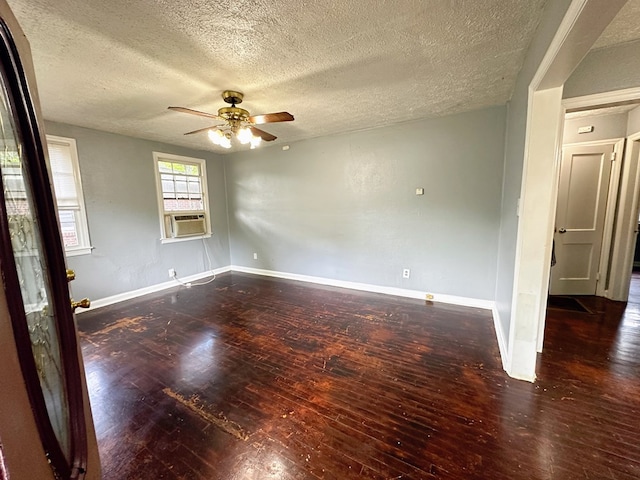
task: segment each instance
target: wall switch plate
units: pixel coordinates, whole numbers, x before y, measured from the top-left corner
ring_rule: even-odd
[[[410,278],[410,269],[403,269],[403,278]]]
[[[254,252],[253,255],[253,259],[256,260],[258,259],[258,256],[256,252]]]
[[[424,188],[416,188],[416,195],[424,195]]]

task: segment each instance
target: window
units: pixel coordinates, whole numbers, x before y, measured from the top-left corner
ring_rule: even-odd
[[[59,219],[65,250],[67,256],[89,254],[91,250],[86,212],[82,190],[76,144],[75,139],[46,135],[47,143],[55,196],[58,210]]]
[[[156,179],[160,217],[161,237],[163,243],[210,236],[210,226],[208,210],[208,201],[206,189],[206,172],[204,160],[156,152],[153,152],[155,164]]]

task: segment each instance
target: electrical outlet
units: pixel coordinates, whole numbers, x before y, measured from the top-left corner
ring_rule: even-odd
[[[402,273],[403,278],[410,278],[410,269],[403,269],[403,275]]]
[[[168,271],[169,276],[170,278],[174,278],[176,277],[176,273],[175,269],[171,268]]]
[[[258,255],[255,251],[253,254],[253,259],[256,260],[258,259]]]

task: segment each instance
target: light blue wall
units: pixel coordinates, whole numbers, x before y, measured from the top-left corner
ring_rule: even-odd
[[[159,242],[160,232],[152,151],[156,151],[205,159],[207,168],[213,236],[206,241],[214,268],[230,264],[226,198],[223,161],[221,157],[210,152],[196,151],[170,145],[63,124],[45,122],[46,134],[68,137],[76,139],[91,240],[94,249],[90,255],[76,256],[67,258],[68,266],[76,271],[76,279],[72,285],[74,296],[98,299],[168,281],[168,268],[175,268],[180,276],[206,272],[208,268],[202,239],[163,245]]]
[[[223,156],[66,125],[47,123],[47,132],[77,139],[94,253],[89,256],[70,258],[69,265],[77,270],[76,296],[104,297],[167,281],[166,269],[175,267],[181,276],[201,272],[206,268],[202,244],[195,241],[169,245],[160,245],[151,151],[155,150],[207,159],[214,236],[208,241],[215,267],[231,264],[497,301],[504,332],[508,335],[514,267],[517,226],[516,206],[521,184],[528,86],[571,0],[549,2],[520,74],[505,120],[505,107],[500,107],[346,135],[314,139],[296,143],[286,152],[275,146]],[[400,277],[403,267],[413,270],[410,280]],[[416,187],[425,188],[425,196],[415,196]],[[229,205],[225,200],[225,164]],[[230,218],[228,237],[227,212]]]
[[[624,44],[592,51],[586,56],[567,81],[564,88],[563,97],[568,98],[631,88],[640,86],[640,40]]]
[[[497,280],[495,298],[505,339],[509,338],[511,314],[511,303],[513,293],[518,222],[517,211],[517,203],[521,193],[528,100],[528,88],[572,0],[555,0],[547,3],[540,23],[528,51],[522,68],[519,74],[513,94],[508,106],[507,124],[501,211]]]
[[[497,107],[473,112],[349,134],[301,141],[285,151],[275,146],[226,156],[226,167],[230,222],[231,264],[384,286],[397,287],[493,301],[495,289],[505,121],[505,107]],[[402,279],[402,268],[411,268],[411,279]],[[417,187],[426,189],[424,196],[415,196]],[[255,251],[259,260],[252,259]]]

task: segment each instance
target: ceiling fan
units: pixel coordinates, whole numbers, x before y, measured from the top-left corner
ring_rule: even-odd
[[[251,116],[247,110],[237,107],[243,100],[243,93],[235,91],[227,90],[222,93],[223,100],[232,106],[220,108],[217,115],[182,107],[168,107],[168,109],[179,112],[210,118],[224,122],[224,123],[188,132],[184,135],[189,135],[207,131],[210,139],[214,144],[227,148],[231,148],[231,140],[234,136],[242,144],[251,144],[251,148],[257,147],[263,139],[267,142],[275,140],[277,137],[254,126],[268,123],[294,121],[294,116],[287,112],[282,112]]]

